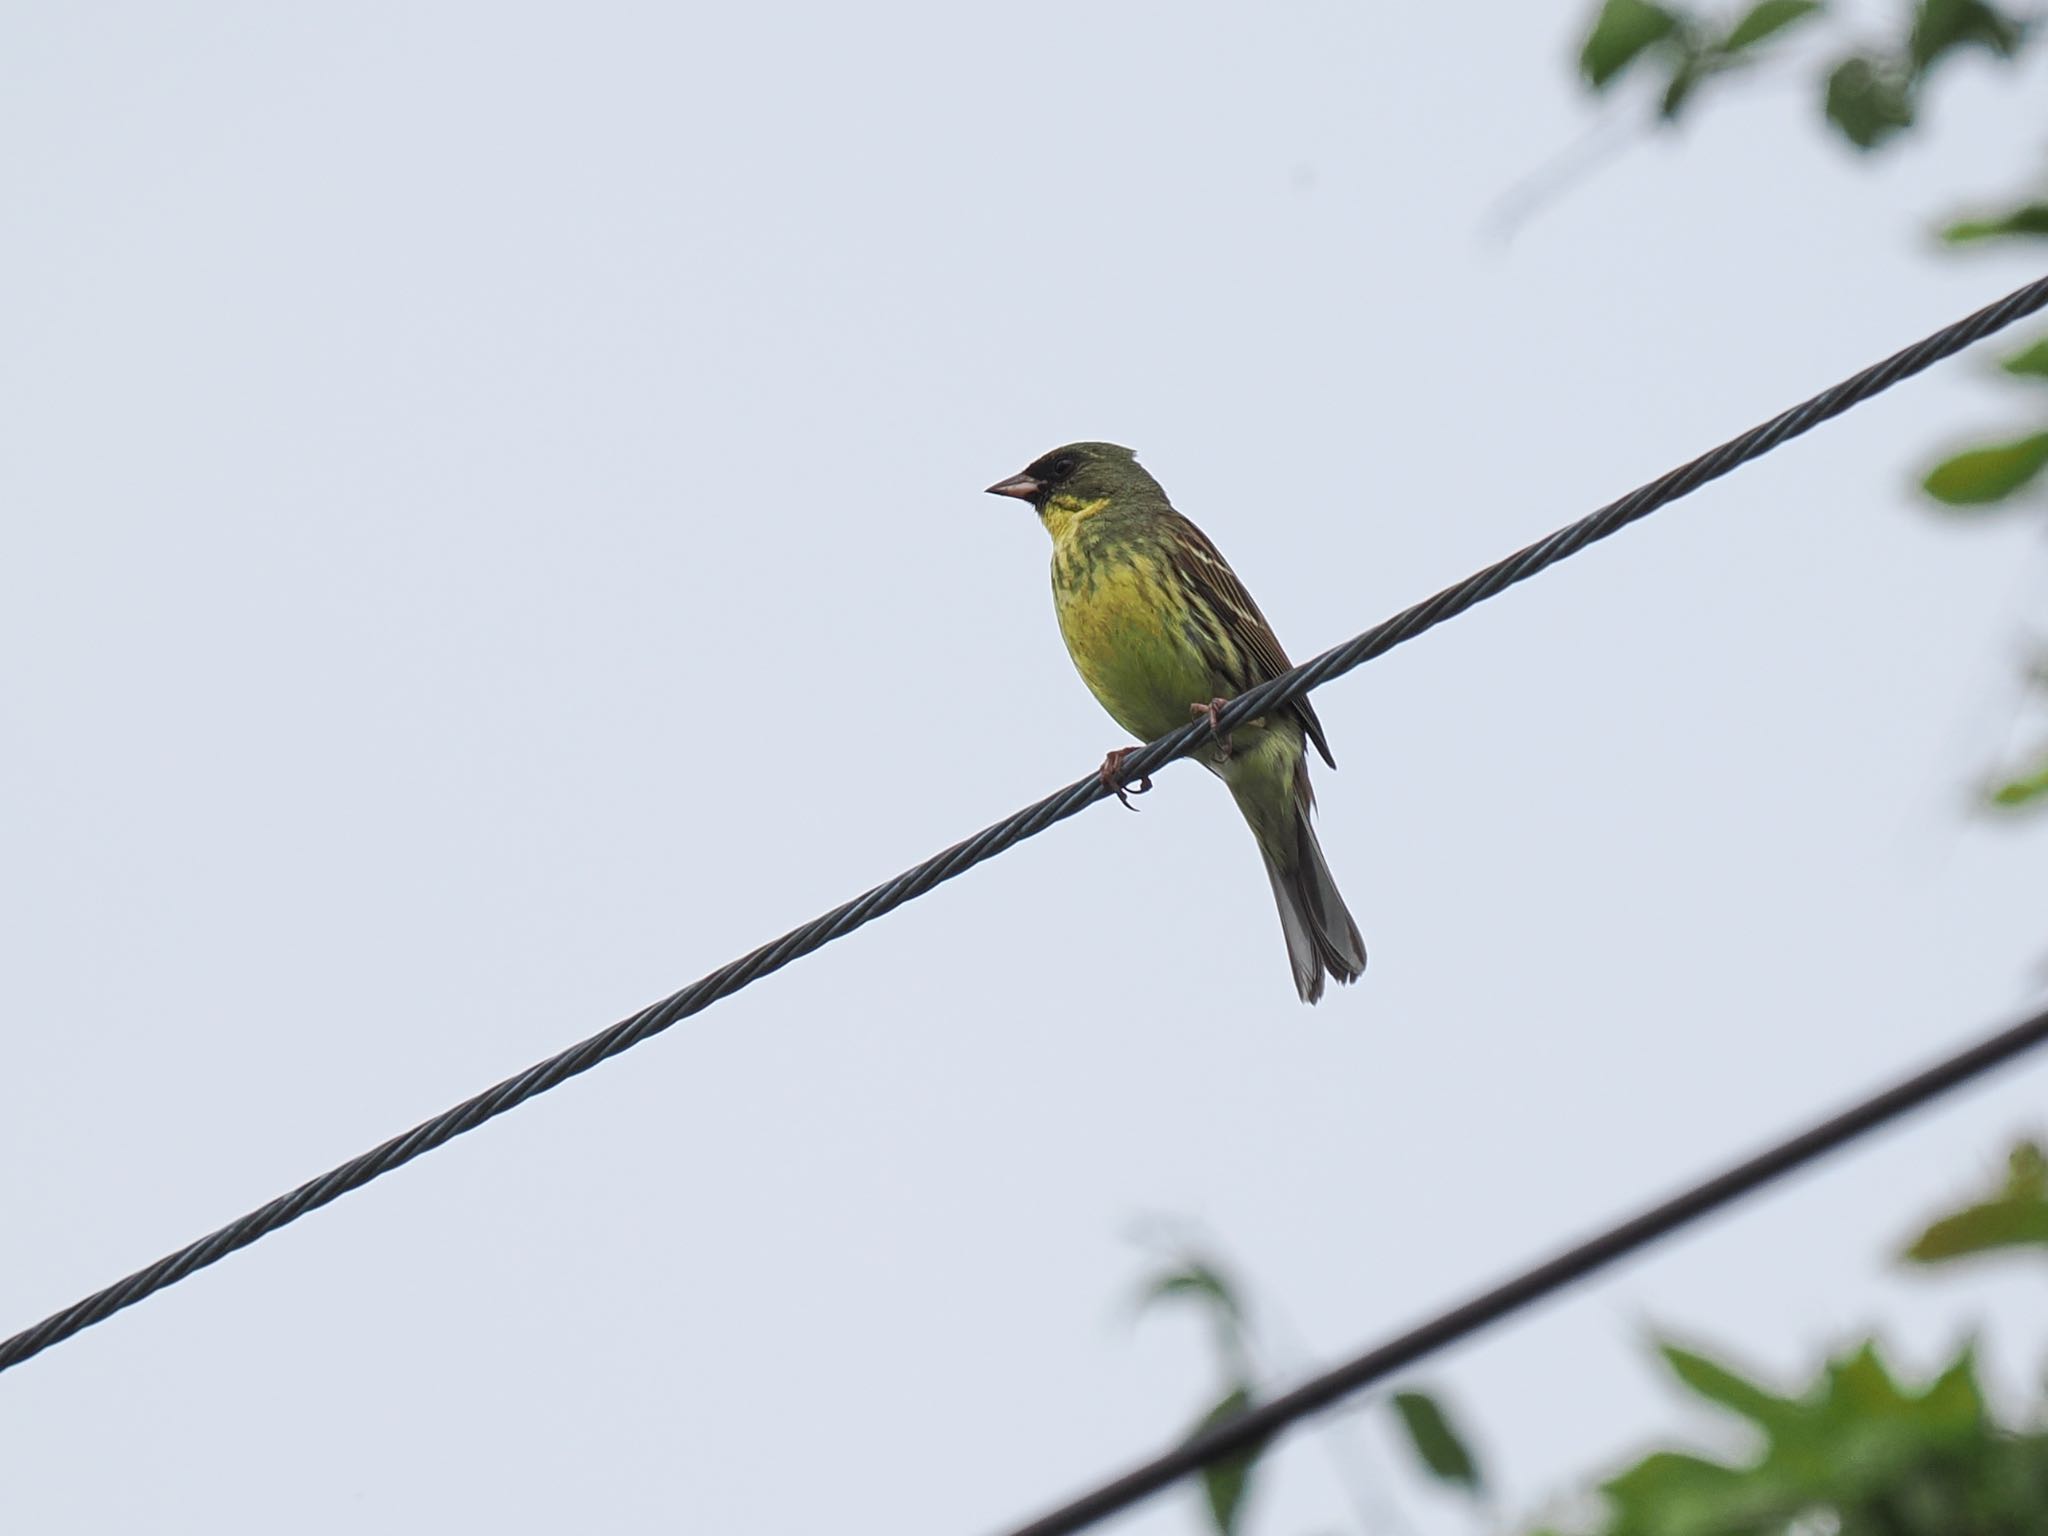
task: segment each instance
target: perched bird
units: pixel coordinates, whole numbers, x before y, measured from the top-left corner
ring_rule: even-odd
[[[987,492],[1026,501],[1036,508],[1053,541],[1052,583],[1060,632],[1083,679],[1111,716],[1130,733],[1148,742],[1198,716],[1212,723],[1229,698],[1290,668],[1291,663],[1254,601],[1209,540],[1172,506],[1158,482],[1120,445],[1082,442],[1053,450]],[[1326,973],[1342,983],[1355,980],[1367,964],[1361,936],[1335,886],[1309,819],[1313,801],[1306,760],[1307,741],[1335,768],[1321,724],[1306,697],[1275,714],[1247,721],[1193,755],[1227,784],[1258,843],[1280,913],[1296,987],[1305,1003],[1321,998]],[[1129,807],[1128,793],[1149,790],[1149,779],[1130,788],[1122,766],[1133,747],[1110,752],[1101,767],[1103,781]]]

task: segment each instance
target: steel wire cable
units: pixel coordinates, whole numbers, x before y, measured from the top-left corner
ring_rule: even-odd
[[[361,1186],[672,1026],[736,990],[843,936],[1113,793],[1093,773],[696,981],[687,987],[284,1194],[171,1254],[0,1342],[1,1372]],[[1217,715],[1218,733],[1277,708],[1525,579],[2048,304],[2046,276],[1975,312],[1283,675],[1242,693]],[[1125,764],[1126,783],[1155,772],[1207,740],[1212,725],[1194,721],[1130,754]]]
[[[1072,1536],[1208,1464],[1258,1447],[1292,1424],[1579,1281],[1771,1182],[2048,1042],[2048,1011],[2043,1011],[1939,1062],[1478,1295],[1113,1478],[1038,1519],[1011,1529],[1005,1536]]]

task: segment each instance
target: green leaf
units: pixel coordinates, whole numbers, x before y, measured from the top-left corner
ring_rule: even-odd
[[[1991,791],[1988,797],[1992,804],[2001,808],[2018,808],[2030,805],[2048,795],[2048,763],[2044,763],[2032,773],[2007,781]]]
[[[1602,1485],[1611,1507],[1600,1536],[1782,1536],[1827,1530],[1854,1536],[1989,1536],[2041,1531],[2048,1502],[2048,1435],[2005,1428],[1990,1412],[1977,1379],[1974,1349],[1967,1345],[1933,1381],[1900,1383],[1873,1343],[1866,1342],[1827,1362],[1811,1385],[1795,1398],[1780,1397],[1698,1353],[1664,1345],[1662,1351],[1687,1384],[1716,1403],[1733,1407],[1763,1431],[1761,1448],[1735,1461],[1665,1450],[1644,1457]],[[2048,1163],[2027,1162],[2022,1174],[2048,1185]]]
[[[1157,1276],[1144,1289],[1139,1298],[1141,1312],[1160,1301],[1177,1297],[1184,1297],[1208,1303],[1221,1318],[1234,1324],[1242,1321],[1243,1312],[1234,1289],[1214,1266],[1199,1259],[1188,1258],[1180,1268]]]
[[[1743,1491],[1750,1480],[1743,1472],[1690,1454],[1655,1451],[1600,1486],[1614,1507],[1613,1531],[1705,1531],[1732,1528],[1714,1523],[1716,1515]]]
[[[1906,1250],[1905,1257],[1914,1263],[1931,1264],[1998,1249],[2021,1246],[2048,1246],[2048,1159],[2036,1143],[2022,1142],[2011,1153],[2004,1185],[1990,1198],[1934,1221]],[[2048,791],[2048,767],[2028,783],[2030,792],[2009,804]]]
[[[1678,63],[1660,100],[1659,114],[1665,121],[1675,121],[1681,109],[1694,90],[1710,71],[1709,66],[1699,55],[1687,53]]]
[[[1720,46],[1724,52],[1733,53],[1748,48],[1798,22],[1818,13],[1824,8],[1820,0],[1762,0],[1739,19]]]
[[[1837,65],[1828,78],[1825,95],[1825,116],[1857,147],[1868,151],[1911,124],[1915,115],[1909,82],[1892,62],[1861,53],[1850,56]]]
[[[1602,90],[1648,48],[1672,34],[1678,25],[1678,17],[1672,12],[1647,0],[1605,0],[1581,49],[1580,69],[1591,88]]]
[[[1918,1406],[1919,1414],[1931,1425],[1958,1436],[1983,1433],[1987,1423],[1987,1407],[1976,1374],[1975,1346],[1966,1343],[1956,1359],[1920,1396]]]
[[[1161,1303],[1178,1298],[1192,1302],[1207,1316],[1213,1332],[1215,1351],[1226,1379],[1241,1380],[1250,1375],[1245,1311],[1236,1287],[1219,1266],[1191,1253],[1184,1253],[1177,1266],[1158,1273],[1142,1288],[1135,1307],[1139,1316]]]
[[[1262,1443],[1245,1452],[1204,1466],[1200,1474],[1212,1521],[1218,1536],[1234,1536],[1249,1491],[1251,1470],[1265,1447]],[[1239,1384],[1200,1420],[1190,1435],[1190,1440],[1221,1424],[1244,1414],[1253,1404],[1248,1387]]]
[[[1678,1378],[1696,1394],[1755,1423],[1768,1432],[1775,1433],[1798,1420],[1802,1411],[1798,1400],[1782,1398],[1705,1356],[1666,1341],[1657,1347]]]
[[[1476,1496],[1483,1491],[1483,1480],[1473,1454],[1435,1398],[1420,1391],[1406,1390],[1394,1393],[1393,1405],[1419,1458],[1436,1478]]]
[[[2018,376],[2048,377],[2048,336],[2036,341],[2022,351],[2003,360],[2001,365],[2008,373]]]
[[[1923,72],[1945,53],[1965,45],[1981,45],[2004,59],[2013,57],[2023,38],[2022,26],[1983,0],[1921,0],[1912,29],[1909,52],[1915,72]]]
[[[1943,240],[1951,244],[1966,243],[2001,237],[2033,237],[2048,236],[2048,202],[2037,201],[2018,206],[2004,214],[1991,217],[1960,221],[1949,226],[1942,233]]]
[[[1937,465],[1923,480],[1923,489],[1935,499],[1951,506],[1975,506],[2006,500],[2031,482],[2048,463],[2048,432],[2040,432],[2003,444],[1967,450]]]
[[[1911,1402],[1885,1365],[1873,1341],[1866,1341],[1853,1355],[1830,1362],[1827,1368],[1828,1392],[1824,1405],[1828,1411],[1840,1414],[1845,1423],[1900,1414]]]

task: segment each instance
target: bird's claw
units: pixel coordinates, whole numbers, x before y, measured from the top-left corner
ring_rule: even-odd
[[[1152,789],[1152,781],[1148,775],[1142,775],[1135,786],[1129,785],[1123,770],[1124,763],[1138,748],[1126,747],[1108,752],[1099,770],[1100,780],[1104,787],[1113,793],[1126,808],[1135,812],[1138,808],[1131,804],[1131,796],[1146,793]]]
[[[1219,755],[1226,760],[1232,756],[1232,739],[1222,732],[1219,725],[1219,715],[1231,700],[1217,696],[1206,703],[1197,702],[1191,705],[1191,719],[1206,719],[1219,744]]]

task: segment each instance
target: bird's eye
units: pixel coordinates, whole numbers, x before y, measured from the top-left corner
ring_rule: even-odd
[[[1063,477],[1072,473],[1077,466],[1077,459],[1072,455],[1063,455],[1055,460],[1052,467],[1055,474]]]

